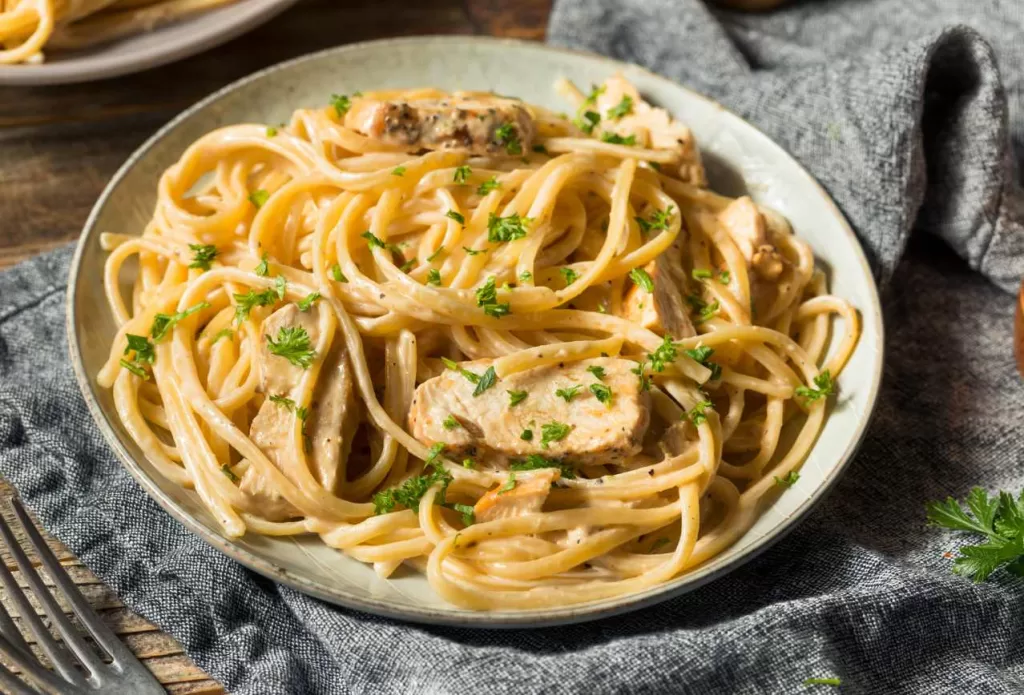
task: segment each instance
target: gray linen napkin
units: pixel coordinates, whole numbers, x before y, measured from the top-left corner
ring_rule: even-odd
[[[768,15],[711,14],[695,0],[563,0],[555,8],[549,36],[555,43],[585,47],[645,64],[720,100],[767,131],[803,161],[829,189],[857,229],[886,288],[887,368],[878,415],[859,455],[833,494],[792,534],[759,559],[689,595],[637,613],[586,625],[534,631],[492,632],[412,626],[334,608],[251,574],[192,536],[151,502],[116,462],[89,418],[64,356],[64,287],[70,251],[51,253],[0,274],[0,473],[13,482],[40,519],[131,606],[177,637],[196,661],[235,693],[563,693],[586,692],[786,693],[814,691],[800,683],[810,676],[839,676],[850,693],[1021,693],[1024,687],[1024,582],[999,574],[980,586],[951,575],[943,553],[958,547],[953,535],[923,526],[925,501],[965,493],[972,484],[1015,490],[1024,486],[1024,396],[1011,356],[1013,299],[1008,294],[1024,271],[1021,191],[1014,183],[1010,139],[1024,155],[1024,23],[1017,3],[988,0],[860,0],[802,3]]]

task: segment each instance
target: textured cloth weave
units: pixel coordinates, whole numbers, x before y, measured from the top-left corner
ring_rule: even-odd
[[[1024,693],[1024,583],[1000,574],[980,586],[951,575],[944,553],[958,546],[955,536],[924,526],[924,505],[930,499],[964,495],[971,485],[1017,490],[1024,485],[1024,391],[1013,367],[1011,291],[1024,271],[1023,196],[1012,172],[1024,153],[1024,18],[1017,0],[861,0],[802,2],[766,15],[713,14],[695,0],[564,0],[555,6],[549,40],[638,62],[722,101],[784,145],[823,182],[857,230],[886,289],[887,365],[879,409],[864,446],[833,494],[794,532],[763,556],[700,590],[641,612],[585,625],[535,631],[491,632],[413,626],[337,609],[249,573],[186,531],[149,500],[117,462],[91,421],[64,356],[64,290],[70,251],[51,253],[0,274],[0,474],[12,481],[38,517],[131,606],[178,638],[198,664],[238,694],[295,693],[813,693],[800,683],[810,676],[838,676],[848,693]]]

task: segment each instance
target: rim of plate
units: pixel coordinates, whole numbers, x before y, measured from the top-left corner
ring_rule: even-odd
[[[237,5],[213,9],[214,14],[220,12],[219,21],[211,22],[205,13],[183,18],[148,32],[151,37],[158,37],[160,32],[184,25],[191,27],[187,38],[171,42],[152,41],[129,54],[111,54],[105,49],[124,41],[131,41],[137,34],[102,44],[96,48],[85,51],[69,52],[68,57],[36,65],[0,65],[0,86],[31,86],[60,85],[96,81],[147,70],[190,57],[232,40],[266,22],[296,3],[299,0],[248,0]]]
[[[829,194],[798,161],[759,129],[714,101],[670,79],[639,66],[592,53],[521,40],[476,36],[433,35],[365,41],[322,50],[273,65],[223,87],[182,112],[141,145],[115,173],[92,209],[75,250],[68,279],[66,325],[73,370],[92,417],[117,456],[141,487],[169,514],[210,545],[259,574],[307,594],[339,606],[389,618],[419,623],[488,629],[520,629],[576,623],[600,619],[644,608],[699,588],[749,562],[787,535],[833,488],[857,452],[875,413],[884,365],[884,330],[878,289],[860,242]],[[877,338],[872,348],[878,356],[868,387],[868,405],[850,441],[825,479],[796,509],[752,545],[717,566],[714,560],[670,581],[633,594],[559,608],[509,612],[487,612],[398,606],[386,600],[356,597],[331,586],[296,575],[289,570],[237,546],[196,519],[166,495],[132,457],[107,420],[94,393],[95,381],[86,373],[75,329],[77,309],[75,291],[84,249],[96,234],[95,221],[123,178],[156,143],[188,117],[249,82],[297,64],[335,54],[362,50],[369,46],[440,42],[480,43],[580,56],[604,63],[610,68],[630,67],[716,107],[742,123],[793,161],[805,179],[827,203],[845,235],[853,242],[857,261],[868,282],[871,317]]]

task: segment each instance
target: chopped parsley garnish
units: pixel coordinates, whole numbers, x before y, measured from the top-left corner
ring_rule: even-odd
[[[594,383],[589,386],[590,391],[594,394],[598,401],[610,407],[612,398],[612,390],[606,385],[598,383]]]
[[[638,267],[630,271],[629,276],[634,283],[649,293],[653,293],[654,289],[654,282],[650,275],[645,269]]]
[[[263,189],[258,189],[250,193],[248,199],[255,207],[260,208],[266,203],[269,198],[269,193]]]
[[[510,303],[498,303],[496,304],[490,304],[483,307],[484,314],[494,318],[500,318],[509,314],[510,312]]]
[[[578,384],[573,386],[556,390],[555,395],[561,398],[568,403],[577,395],[583,386]]]
[[[456,371],[473,384],[478,384],[480,380],[480,375],[463,368],[456,362],[446,357],[442,357],[441,360],[446,368]]]
[[[472,249],[464,246],[463,249],[466,254],[470,256],[474,256],[483,253],[485,250]]]
[[[441,246],[435,251],[430,255],[426,258],[426,262],[430,263],[437,259],[440,255],[444,253],[445,250],[443,246]]]
[[[235,314],[235,320],[240,323],[247,319],[252,309],[257,306],[269,306],[283,299],[285,295],[286,279],[282,276],[278,276],[275,281],[275,287],[259,292],[252,290],[244,294],[234,294],[233,296],[237,303]]]
[[[154,364],[156,357],[154,346],[147,337],[131,334],[126,334],[127,345],[123,354],[127,356],[130,352],[135,351],[134,360],[120,359],[119,364],[131,373],[146,380],[150,378],[148,371],[144,368],[143,363]]]
[[[605,376],[605,370],[602,366],[592,365],[588,367],[587,366],[586,371],[594,375],[598,380],[603,380]]]
[[[480,184],[480,185],[477,189],[477,195],[485,195],[494,190],[500,189],[501,184],[497,179],[496,175]]]
[[[927,505],[927,519],[929,524],[953,530],[969,532],[985,536],[985,543],[962,546],[951,570],[955,573],[981,583],[996,569],[1003,568],[1017,576],[1024,576],[1024,490],[1015,498],[1010,492],[1003,492],[991,497],[981,487],[973,487],[966,499],[967,511],[953,497],[947,497],[946,502],[932,502]]]
[[[260,261],[255,268],[254,271],[257,276],[266,277],[269,273],[268,253],[263,253]]]
[[[520,439],[524,441],[532,441],[534,435],[532,429],[524,429],[520,435]]]
[[[442,424],[445,430],[451,431],[461,426],[457,418],[453,414],[449,414]]]
[[[270,336],[266,335],[268,349],[271,354],[287,359],[290,363],[303,369],[309,369],[316,355],[316,351],[312,348],[309,336],[305,329],[301,327],[286,327],[282,326],[279,330],[276,340]]]
[[[630,371],[638,375],[641,392],[650,390],[651,381],[645,370],[648,365],[653,372],[662,372],[667,364],[675,361],[678,356],[678,349],[672,340],[671,336],[665,336],[662,343],[654,352],[650,353]]]
[[[472,173],[471,168],[467,165],[461,165],[455,169],[453,179],[454,183],[462,185],[466,183]]]
[[[592,134],[594,129],[600,121],[600,115],[596,112],[592,110],[583,110],[574,121],[574,124],[582,131],[587,134]]]
[[[273,126],[266,126],[266,133],[267,137],[275,137],[278,133],[278,129]]]
[[[816,388],[811,388],[804,386],[796,387],[795,392],[796,396],[803,399],[805,403],[810,403],[833,394],[835,389],[834,383],[829,370],[825,369],[812,380]]]
[[[382,240],[371,232],[372,231],[367,230],[359,236],[367,240],[368,248],[387,248],[387,244]]]
[[[494,130],[494,138],[496,143],[504,146],[507,153],[511,155],[518,155],[522,153],[522,146],[515,126],[510,123],[505,123]]]
[[[790,487],[796,483],[800,477],[798,471],[791,471],[783,477],[773,476],[775,483],[781,487]]]
[[[508,492],[512,490],[516,487],[516,478],[514,472],[510,472],[509,477],[506,483],[496,491],[498,495]]]
[[[633,109],[633,98],[627,95],[624,95],[621,101],[615,106],[609,109],[606,114],[609,119],[618,120],[632,113]]]
[[[549,459],[539,455],[530,455],[523,459],[515,459],[510,462],[510,469],[514,471],[522,471],[537,470],[549,468],[557,468],[561,473],[561,478],[571,479],[576,477],[574,469],[569,465],[561,461]]]
[[[669,224],[669,220],[675,207],[670,205],[665,211],[657,210],[652,213],[649,220],[638,216],[634,218],[639,226],[642,233],[646,235],[653,231],[660,230],[668,230]]]
[[[700,323],[708,320],[714,316],[720,308],[719,301],[714,301],[709,304],[704,302],[703,299],[696,295],[687,295],[686,300],[697,313],[697,318]]]
[[[301,312],[308,312],[312,307],[321,297],[320,292],[312,292],[303,299],[296,303]]]
[[[235,332],[229,328],[224,328],[217,333],[212,339],[210,343],[211,346],[215,344],[223,338],[233,338]]]
[[[289,398],[278,394],[272,394],[268,397],[270,401],[282,407],[291,412],[295,410],[295,401]]]
[[[567,287],[578,279],[579,275],[577,271],[570,267],[560,267],[559,271],[563,278]]]
[[[556,421],[553,421],[542,425],[541,430],[542,437],[541,444],[543,448],[547,448],[550,443],[563,440],[573,429],[570,425]]]
[[[723,270],[719,273],[718,280],[720,284],[727,285],[730,281],[730,270]]]
[[[445,216],[455,221],[461,225],[465,226],[465,217],[460,213],[456,211],[452,210],[448,210]]]
[[[453,509],[461,514],[463,523],[467,526],[469,526],[475,523],[475,511],[474,506],[456,503],[452,505],[452,509]]]
[[[497,303],[495,279],[492,275],[481,287],[477,289],[475,294],[478,307],[482,307],[485,313],[489,316],[499,318],[510,313],[510,307],[509,303]]]
[[[420,499],[435,485],[441,485],[441,492],[436,499],[443,503],[446,491],[453,478],[443,466],[439,457],[444,448],[444,443],[438,443],[431,448],[431,452],[426,462],[426,469],[424,474],[411,477],[397,487],[380,491],[373,496],[373,500],[376,515],[392,512],[398,504],[418,513]]]
[[[351,107],[351,99],[346,95],[332,94],[330,98],[330,105],[334,107],[337,117],[342,118]]]
[[[489,366],[483,375],[481,375],[472,396],[476,397],[481,395],[496,384],[497,380],[496,372],[493,366]]]
[[[705,411],[713,406],[710,401],[704,400],[695,404],[688,414],[690,421],[696,426],[706,422],[707,417]]]
[[[330,271],[333,279],[338,282],[347,283],[348,280],[341,270],[340,264],[332,264]]]
[[[465,458],[462,462],[462,467],[469,469],[474,469],[476,464],[475,460],[471,458]]]
[[[193,260],[187,267],[205,270],[209,270],[212,262],[218,253],[217,247],[213,245],[195,244],[189,244],[188,247],[193,253]]]
[[[123,358],[119,360],[120,367],[121,366],[136,376],[146,380],[150,378],[149,373],[141,366],[136,362],[130,361]]]
[[[428,270],[426,282],[427,285],[440,286],[442,281],[439,269],[432,268]]]
[[[632,134],[627,137],[622,136],[612,132],[606,131],[601,134],[601,141],[606,143],[629,146],[636,146],[636,136]]]
[[[823,685],[840,686],[842,683],[841,679],[837,677],[814,677],[812,678],[808,678],[803,681],[803,685]]]
[[[505,217],[500,217],[493,213],[490,213],[488,221],[488,241],[493,242],[511,242],[528,236],[526,226],[533,220],[515,214]]]
[[[417,258],[412,258],[401,265],[399,268],[402,272],[407,272],[415,266],[417,262]]]
[[[700,269],[694,268],[691,272],[691,276],[695,281],[699,281],[704,279],[708,279],[712,277],[712,271],[708,269]]]
[[[529,271],[523,271],[519,276],[519,283],[527,283],[533,279],[533,274]]]
[[[598,97],[606,91],[606,87],[603,85],[598,85],[592,84],[592,88],[591,91],[584,100],[585,105],[595,104]]]
[[[402,177],[406,171],[406,167],[400,166],[395,168],[390,172],[394,176]]]
[[[153,323],[150,330],[150,334],[154,342],[159,342],[165,338],[170,330],[180,321],[197,312],[210,306],[211,305],[204,301],[183,311],[170,315],[159,313],[155,315]]]
[[[513,407],[524,401],[528,396],[528,392],[525,390],[508,390],[509,398],[509,407]]]
[[[721,365],[709,361],[711,356],[715,353],[714,349],[699,343],[696,348],[683,350],[684,354],[711,370],[711,381],[720,378],[722,369]]]

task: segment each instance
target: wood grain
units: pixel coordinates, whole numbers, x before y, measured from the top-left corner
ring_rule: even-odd
[[[0,269],[76,239],[94,202],[118,167],[146,138],[183,109],[226,84],[269,65],[310,52],[342,44],[394,36],[438,34],[489,34],[542,41],[552,0],[305,0],[271,23],[221,47],[179,63],[139,74],[90,84],[33,88],[0,88]],[[173,695],[211,695],[225,691],[193,663],[173,638],[130,610],[64,547],[48,536],[49,543],[93,607]],[[16,617],[16,612],[0,588],[0,602]],[[0,559],[15,570],[11,556],[3,548]],[[0,480],[0,498],[11,490]],[[11,519],[9,507],[2,509],[5,518]]]

